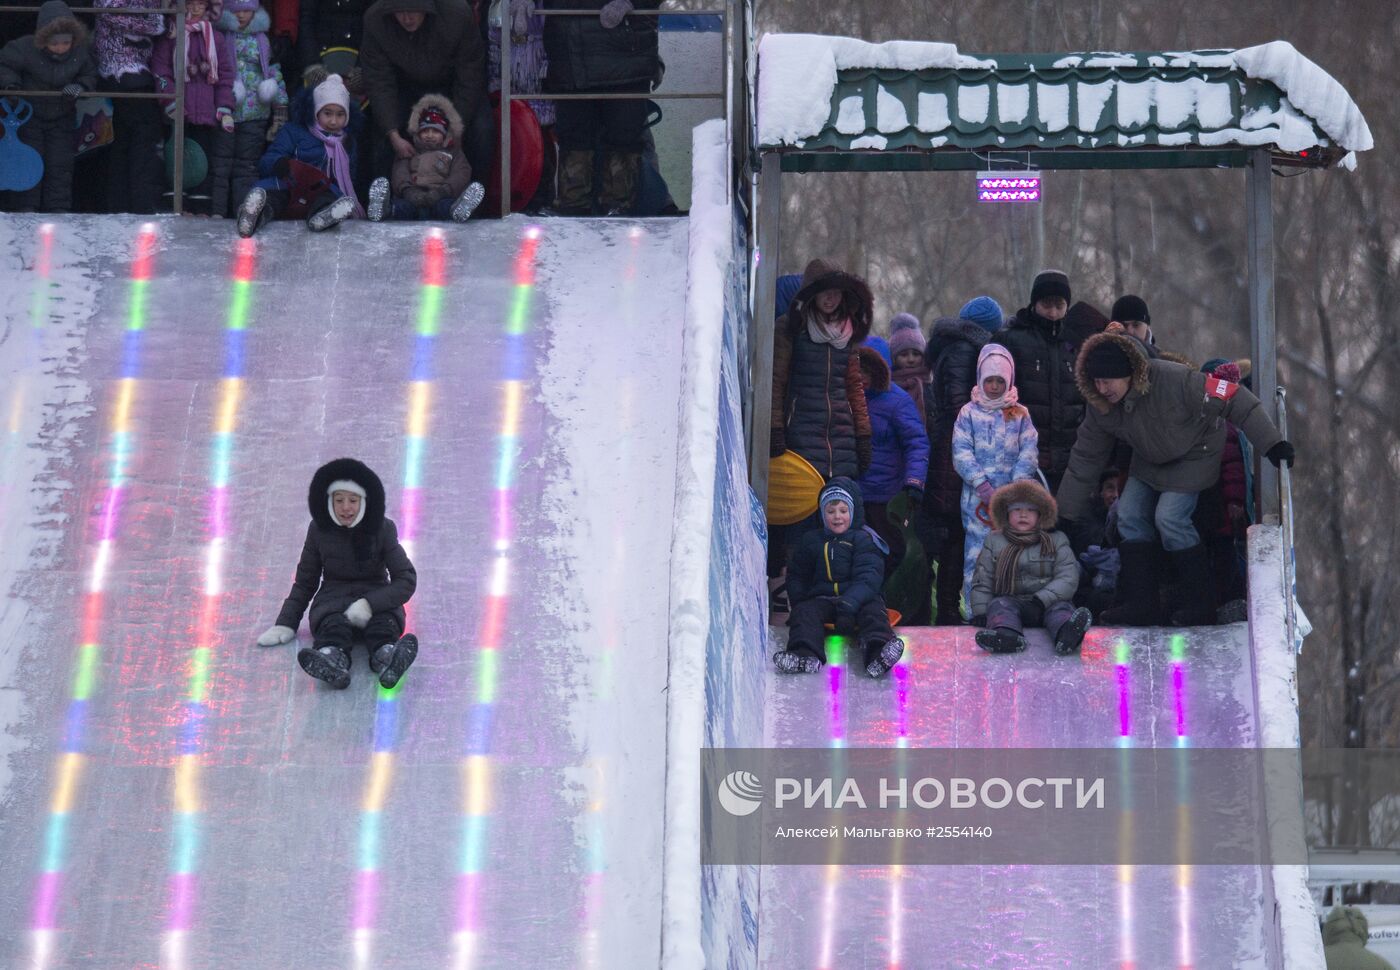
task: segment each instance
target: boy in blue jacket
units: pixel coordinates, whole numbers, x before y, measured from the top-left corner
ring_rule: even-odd
[[[791,605],[787,648],[774,654],[775,667],[783,673],[816,673],[826,662],[824,623],[833,623],[837,635],[859,638],[862,665],[870,677],[880,677],[889,671],[903,654],[903,643],[892,631],[880,591],[883,579],[883,556],[872,535],[864,528],[860,488],[853,480],[838,476],[823,488],[818,499],[823,528],[807,531],[791,550],[786,578]]]
[[[353,135],[351,97],[339,75],[330,75],[312,91],[309,110],[303,97],[297,101],[295,119],[282,127],[258,164],[260,180],[248,193],[238,210],[237,229],[240,236],[248,238],[272,218],[305,218],[310,231],[325,231],[352,217],[364,218],[365,213],[355,195],[356,144]]]

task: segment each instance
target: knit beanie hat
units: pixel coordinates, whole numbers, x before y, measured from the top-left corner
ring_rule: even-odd
[[[926,339],[923,334],[919,320],[913,315],[906,312],[895,314],[891,321],[891,330],[888,343],[892,356],[896,356],[901,352],[907,350],[917,350],[922,354],[926,348]]]
[[[1126,295],[1119,298],[1113,305],[1110,319],[1117,322],[1139,321],[1150,324],[1151,320],[1147,305],[1143,299],[1135,295]]]
[[[1086,356],[1084,371],[1089,380],[1132,377],[1132,364],[1126,352],[1113,340],[1106,340],[1095,345]]]
[[[975,298],[966,303],[959,312],[959,317],[980,326],[989,333],[995,333],[1000,330],[1006,320],[1001,306],[989,296],[982,295]]]
[[[824,516],[825,507],[832,502],[839,501],[845,504],[850,515],[854,518],[856,506],[854,499],[849,491],[839,485],[829,484],[821,490],[819,504]]]
[[[437,130],[445,136],[449,135],[449,121],[445,113],[437,107],[430,106],[424,108],[420,114],[418,126],[418,130],[433,129]]]
[[[243,12],[256,12],[260,7],[260,0],[224,0],[223,9],[234,13]]]
[[[330,104],[338,105],[349,113],[350,95],[340,75],[336,74],[331,74],[313,89],[313,100],[315,113],[319,113],[322,108]]]
[[[1031,290],[1030,301],[1031,306],[1042,299],[1059,296],[1063,298],[1068,304],[1073,302],[1071,290],[1067,274],[1058,270],[1044,270],[1035,277]]]
[[[1008,389],[1015,385],[1015,367],[1011,353],[999,344],[988,343],[980,350],[977,368],[977,384],[979,388],[988,377],[1000,377],[1004,379]]]

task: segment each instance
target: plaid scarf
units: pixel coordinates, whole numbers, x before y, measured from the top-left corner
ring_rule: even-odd
[[[1027,532],[1019,532],[1006,528],[1001,533],[1011,545],[998,559],[995,565],[993,596],[1015,596],[1015,578],[1021,555],[1023,551],[1038,543],[1043,557],[1042,572],[1046,562],[1053,563],[1055,554],[1053,540],[1049,532],[1040,528]]]

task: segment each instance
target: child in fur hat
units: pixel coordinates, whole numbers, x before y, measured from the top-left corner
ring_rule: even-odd
[[[368,219],[377,222],[385,219],[402,220],[447,220],[466,222],[485,196],[484,186],[471,180],[471,167],[461,146],[464,128],[461,118],[449,98],[434,93],[419,98],[410,112],[408,128],[414,133],[412,143],[416,153],[412,157],[395,159],[392,169],[392,180],[382,177],[375,179],[369,190]]]
[[[1057,504],[1037,481],[1021,480],[998,488],[991,497],[990,514],[995,529],[986,539],[976,562],[969,603],[975,624],[987,626],[975,638],[980,647],[994,653],[1011,653],[1025,650],[1023,626],[1044,626],[1054,641],[1055,652],[1063,656],[1077,652],[1092,618],[1088,609],[1071,605],[1081,576],[1069,539],[1063,532],[1055,531]]]
[[[354,177],[357,155],[353,131],[360,117],[340,76],[331,74],[307,96],[299,94],[291,121],[283,126],[258,163],[261,178],[245,197],[239,209],[237,227],[240,236],[248,237],[273,218],[305,218],[310,231],[325,231],[352,217],[364,218],[364,211],[355,195]]]
[[[399,541],[395,522],[385,517],[385,492],[380,478],[357,459],[340,458],[322,465],[313,476],[307,500],[311,516],[294,582],[274,625],[258,637],[260,647],[290,643],[309,605],[313,644],[298,651],[298,662],[308,674],[340,690],[350,683],[351,649],[358,630],[370,652],[370,664],[385,689],[394,687],[415,658],[418,647],[416,636],[404,633],[406,615],[403,607],[416,590],[416,571]]]
[[[175,88],[176,43],[183,45],[185,53],[184,116],[186,137],[196,142],[210,160],[213,156],[216,134],[221,131],[231,135],[235,129],[233,85],[238,71],[231,38],[214,27],[220,12],[209,0],[186,0],[187,18],[183,37],[175,38],[175,18],[170,18],[170,31],[155,41],[151,64],[157,91],[174,94]],[[214,173],[212,163],[203,182],[189,191],[187,208],[193,213],[210,214]],[[173,117],[177,103],[173,99],[165,104],[166,115]]]
[[[75,100],[95,88],[97,79],[88,32],[62,0],[47,0],[38,12],[35,33],[12,40],[0,50],[0,89],[23,89],[61,92],[63,97],[34,98],[32,117],[17,132],[19,139],[42,155],[43,175],[39,184],[14,196],[14,211],[68,212],[71,208],[72,184],[75,154]]]
[[[236,61],[233,85],[233,131],[221,129],[216,135],[211,159],[211,213],[225,217],[257,182],[257,162],[288,116],[289,98],[280,67],[272,58],[271,47],[267,34],[271,18],[256,0],[225,0],[224,10],[218,24],[219,30],[231,39]]]
[[[963,481],[961,509],[965,532],[963,596],[970,596],[973,572],[991,522],[987,512],[994,490],[1013,481],[1035,477],[1038,459],[1038,435],[1028,411],[1018,403],[1014,365],[1010,352],[998,344],[988,343],[979,351],[976,386],[972,389],[971,400],[962,407],[955,422],[952,443],[954,468]]]

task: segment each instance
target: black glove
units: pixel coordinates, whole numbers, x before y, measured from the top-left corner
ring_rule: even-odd
[[[61,88],[61,92],[64,97],[71,99],[75,99],[82,95],[84,91],[83,87],[79,84],[75,83],[71,83]]]
[[[1289,441],[1284,440],[1278,442],[1266,452],[1265,457],[1277,468],[1282,462],[1286,462],[1289,467],[1293,467],[1295,455],[1295,450]]]
[[[291,169],[291,159],[284,156],[276,161],[273,166],[273,174],[280,179],[285,179],[290,177]]]
[[[772,428],[770,431],[770,458],[776,458],[782,455],[786,451],[785,440],[785,430],[780,428]]]
[[[908,498],[909,508],[911,512],[922,505],[924,494],[923,488],[913,484],[908,484],[904,486],[903,491]]]
[[[870,466],[872,458],[872,444],[870,436],[864,435],[858,435],[855,440],[857,459],[858,473],[862,476]]]
[[[855,609],[851,607],[843,600],[838,600],[837,609],[833,625],[836,633],[842,636],[855,636],[858,632],[857,618]]]

